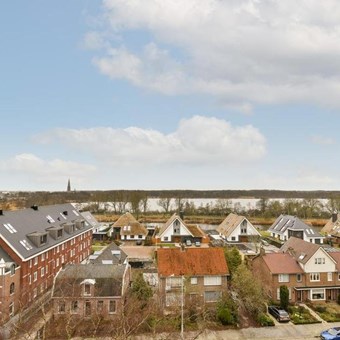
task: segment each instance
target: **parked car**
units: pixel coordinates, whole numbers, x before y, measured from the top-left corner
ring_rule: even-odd
[[[320,335],[321,339],[326,340],[340,340],[340,327],[333,327],[331,328],[326,330],[320,333]]]
[[[200,247],[201,245],[200,241],[196,241],[195,244],[196,247]]]
[[[279,308],[280,307],[272,306],[268,306],[268,311],[277,321],[282,322],[288,322],[290,321],[290,317],[287,311],[284,310]]]
[[[192,244],[191,240],[188,239],[184,242],[186,242],[186,246],[191,246]]]

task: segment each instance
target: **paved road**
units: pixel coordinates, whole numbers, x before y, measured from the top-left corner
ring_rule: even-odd
[[[200,334],[196,332],[184,333],[184,339],[189,340],[197,339],[198,340],[273,340],[313,340],[320,339],[319,335],[321,331],[334,326],[340,326],[340,322],[336,323],[328,323],[326,324],[322,323],[306,325],[280,324],[273,327],[249,328],[238,330],[212,331],[206,331]],[[170,335],[160,334],[153,338],[152,336],[137,336],[132,339],[138,340],[155,339],[159,340],[169,339],[173,340],[181,338],[179,333]]]

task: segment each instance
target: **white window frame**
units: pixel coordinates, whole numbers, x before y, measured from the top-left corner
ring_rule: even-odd
[[[328,272],[327,275],[327,281],[333,281],[333,273],[332,272]]]
[[[311,289],[310,292],[310,299],[314,301],[317,300],[325,300],[325,295],[326,297],[325,290],[326,289],[321,288],[317,288],[315,289]],[[322,298],[318,299],[320,298],[315,299],[313,298],[313,294],[317,293],[315,292],[322,292],[323,296],[323,298]]]
[[[278,282],[282,283],[289,282],[289,274],[279,274],[278,277]]]
[[[191,277],[191,285],[197,285],[198,283],[198,278],[196,277]]]
[[[222,276],[204,276],[204,286],[218,286],[222,285]]]
[[[320,280],[320,273],[316,273],[316,272],[314,273],[310,273],[310,282],[319,282]]]
[[[109,300],[108,309],[109,314],[115,314],[117,311],[117,301],[115,300]],[[115,304],[114,305],[114,310],[111,309],[111,303]]]
[[[33,277],[33,282],[36,282],[37,280],[37,272],[34,272]]]

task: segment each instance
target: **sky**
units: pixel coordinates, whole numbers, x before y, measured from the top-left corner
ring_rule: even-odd
[[[12,0],[2,2],[0,9],[0,191],[65,191],[69,178],[73,190],[158,189],[226,190],[231,189],[340,190],[339,130],[340,126],[340,3],[336,0],[184,0],[92,0],[26,1]]]

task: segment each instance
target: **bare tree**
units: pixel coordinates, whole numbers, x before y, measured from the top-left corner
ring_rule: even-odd
[[[162,208],[163,208],[165,213],[169,213],[170,207],[171,209],[171,204],[172,198],[170,197],[161,197],[157,202],[158,205]]]

